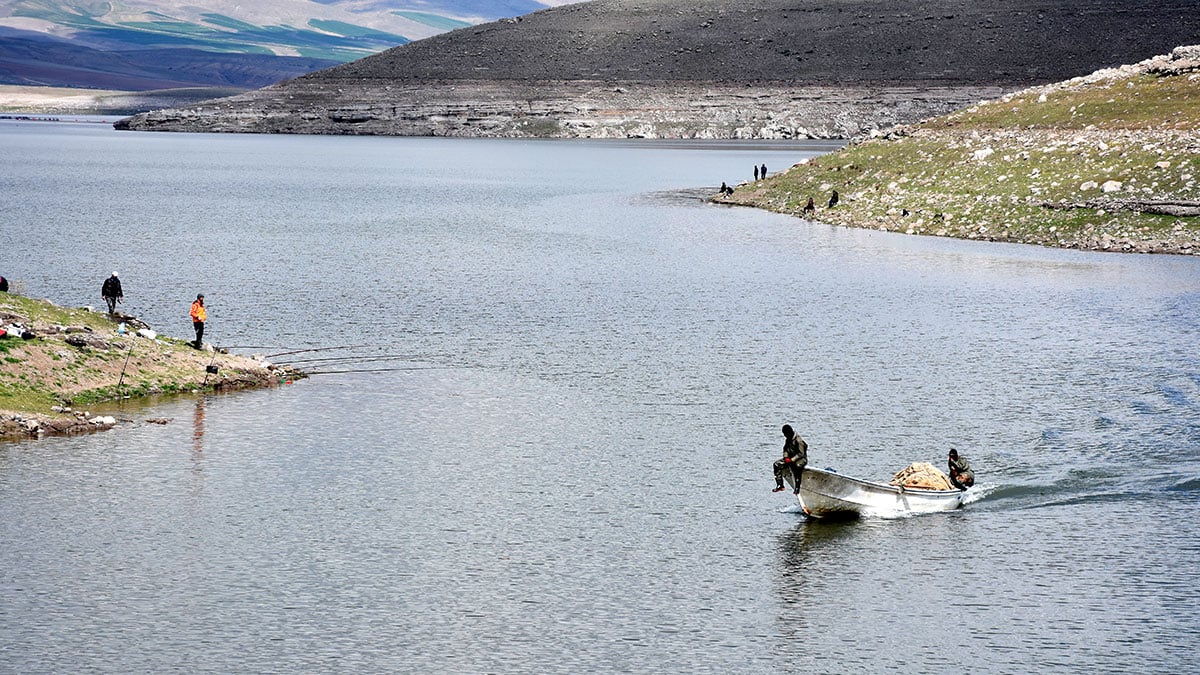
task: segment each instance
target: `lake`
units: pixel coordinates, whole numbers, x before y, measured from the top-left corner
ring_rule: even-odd
[[[190,338],[189,303],[201,291],[210,305],[206,339],[245,354],[314,350],[275,357],[320,374],[270,390],[117,404],[121,425],[108,433],[0,445],[0,672],[21,672],[1191,672],[1200,670],[1200,258],[1093,253],[841,229],[750,209],[711,206],[700,198],[766,164],[772,172],[834,147],[826,144],[601,142],[149,134],[119,133],[99,124],[0,121],[0,274],[59,304],[101,306],[100,283],[116,269],[124,282],[125,309],[165,334]],[[905,519],[807,522],[790,495],[770,493],[785,422],[807,439],[812,465],[882,480],[914,460],[942,466],[952,445],[973,463],[979,484],[962,510]]]

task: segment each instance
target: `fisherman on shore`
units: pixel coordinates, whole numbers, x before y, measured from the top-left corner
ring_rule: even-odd
[[[118,273],[114,271],[109,278],[105,280],[102,286],[102,296],[107,304],[108,312],[110,315],[114,313],[117,302],[123,302],[123,292],[121,283],[118,277]]]
[[[832,208],[838,204],[839,200],[839,195],[837,190],[833,190],[830,198],[828,202],[828,207]]]
[[[9,288],[8,280],[0,274],[0,292],[7,293]]]
[[[761,165],[760,172],[761,178],[765,180],[767,177],[767,167],[765,163]]]
[[[756,164],[753,169],[754,173],[754,179],[755,181],[759,180],[760,174],[758,165]]]
[[[202,341],[206,319],[206,311],[203,294],[198,294],[195,301],[191,304],[190,316],[192,320],[196,338],[192,346],[198,350],[203,348],[203,343]]]
[[[773,467],[774,475],[777,486],[771,491],[780,493],[784,488],[784,472],[789,466],[794,480],[794,494],[799,494],[802,474],[803,470],[807,463],[807,444],[799,435],[795,433],[790,425],[784,424],[781,430],[785,438],[783,449],[783,457],[775,461]]]
[[[811,215],[815,214],[815,206],[813,198],[809,197],[806,204],[801,212],[806,215]]]
[[[950,448],[948,458],[949,478],[952,484],[960,490],[965,490],[973,486],[975,480],[974,473],[967,460],[959,455],[956,449]]]

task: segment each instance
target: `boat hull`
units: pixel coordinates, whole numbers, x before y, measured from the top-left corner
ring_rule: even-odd
[[[819,518],[856,515],[860,516],[897,517],[958,509],[962,504],[964,492],[957,490],[934,490],[914,488],[903,488],[889,484],[852,478],[830,471],[806,467],[803,472],[798,500],[805,513],[810,516]]]

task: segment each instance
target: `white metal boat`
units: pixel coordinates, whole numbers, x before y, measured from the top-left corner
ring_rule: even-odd
[[[957,509],[962,505],[964,492],[957,489],[947,490],[935,490],[909,487],[905,488],[887,483],[863,480],[841,475],[832,471],[804,467],[798,500],[805,513],[810,516],[820,518],[839,515],[864,515],[882,517],[895,517]],[[792,483],[791,475],[786,475],[788,482]]]

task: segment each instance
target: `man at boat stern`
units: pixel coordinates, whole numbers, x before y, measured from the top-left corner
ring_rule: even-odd
[[[774,474],[777,485],[772,492],[781,492],[784,488],[784,472],[789,466],[792,473],[794,484],[794,494],[799,494],[802,472],[807,462],[807,444],[799,435],[795,433],[790,425],[786,424],[782,426],[782,432],[785,438],[783,449],[783,457],[775,461],[773,466]]]
[[[952,484],[960,490],[965,490],[973,485],[975,480],[973,471],[965,458],[960,457],[956,449],[950,448],[948,457],[949,478]]]

